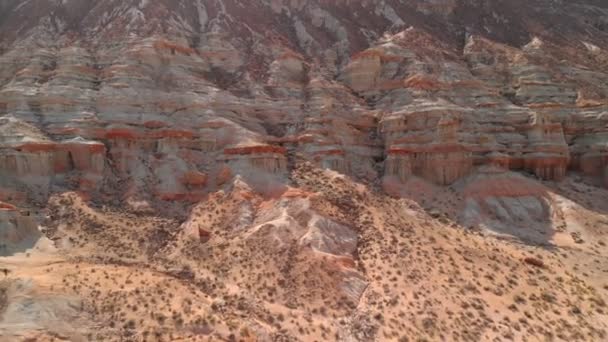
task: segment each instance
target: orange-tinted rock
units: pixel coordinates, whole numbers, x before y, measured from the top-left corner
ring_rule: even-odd
[[[525,154],[524,159],[524,168],[543,179],[550,180],[561,180],[565,175],[570,160],[570,156],[567,144],[566,144],[561,124],[551,122],[551,118],[547,115],[537,113],[532,116],[528,127],[529,153]]]
[[[331,150],[318,151],[314,153],[317,156],[343,156],[345,155],[345,151],[341,149],[333,149]]]
[[[206,185],[207,184],[208,176],[205,174],[199,171],[187,171],[182,177],[182,182],[186,185],[196,186],[201,187]]]
[[[448,184],[472,172],[471,159],[478,168],[488,164],[505,169],[532,172],[545,179],[561,179],[569,167],[599,179],[607,177],[603,146],[607,135],[605,60],[605,36],[581,20],[568,20],[568,37],[553,34],[547,23],[560,21],[565,14],[582,18],[593,12],[568,3],[554,11],[542,11],[547,21],[520,20],[522,3],[480,4],[457,0],[412,2],[370,0],[360,6],[347,2],[274,1],[255,4],[192,7],[195,1],[173,6],[167,2],[152,5],[124,3],[126,19],[106,18],[99,13],[115,13],[116,2],[99,0],[93,8],[74,8],[76,18],[89,18],[77,29],[57,32],[57,47],[44,35],[29,35],[33,32],[54,32],[45,18],[53,9],[45,4],[16,6],[3,24],[0,45],[6,48],[0,57],[0,116],[13,116],[21,122],[0,132],[0,169],[15,179],[33,176],[24,187],[40,182],[42,188],[61,188],[69,173],[86,173],[84,184],[101,176],[102,185],[125,181],[142,191],[149,191],[147,183],[162,184],[162,192],[181,194],[205,182],[181,177],[186,170],[205,170],[214,184],[219,164],[227,164],[231,174],[217,179],[221,183],[235,175],[262,173],[285,176],[301,159],[361,179],[374,180],[384,164],[387,175],[419,176],[439,184]],[[466,12],[483,7],[483,13],[500,13],[502,23],[471,21]],[[77,135],[100,142],[90,146],[60,143]],[[439,120],[448,115],[458,116],[460,128],[450,137],[450,124]],[[176,172],[157,172],[158,160],[179,164]],[[534,110],[542,111],[550,121],[526,122]],[[72,22],[63,11],[59,11],[59,22]],[[267,23],[275,23],[276,31],[268,31]]]
[[[188,55],[196,54],[195,50],[187,46],[180,45],[170,41],[164,40],[159,40],[154,43],[154,48],[163,52],[164,53],[176,54],[176,53],[190,56]]]
[[[46,187],[50,187],[55,180],[75,185],[94,174],[100,177],[103,173],[105,164],[105,147],[103,143],[76,138],[60,142],[52,140],[42,132],[37,127],[17,119],[9,117],[0,120],[0,150],[0,172],[18,188],[27,187],[33,185],[37,186],[29,189],[34,197],[47,191]],[[94,179],[91,183],[100,183],[100,179]],[[93,186],[86,186],[87,190],[92,190]],[[71,174],[72,171],[78,171],[78,174]],[[82,177],[79,180],[73,177]]]
[[[144,122],[143,126],[150,129],[155,129],[165,127],[168,125],[164,122],[160,121],[156,121],[152,120],[153,121],[148,121]]]
[[[405,80],[405,86],[411,88],[422,90],[436,90],[442,88],[443,84],[432,78],[426,77],[419,75],[415,75]]]
[[[200,228],[199,227],[198,232],[200,242],[205,243],[209,241],[211,239],[212,233],[204,229]]]
[[[428,149],[415,149],[411,150],[393,149],[389,150],[386,168],[388,175],[394,175],[404,180],[410,175],[415,175],[426,179],[434,183],[442,185],[448,185],[469,174],[472,168],[472,157],[471,153],[461,146],[433,146]]]
[[[286,150],[284,147],[268,145],[256,145],[252,146],[233,147],[224,149],[224,153],[220,160],[227,162],[229,166],[243,172],[249,172],[256,170],[273,174],[283,174],[286,170]]]
[[[376,52],[368,51],[355,56],[345,70],[344,75],[344,80],[354,91],[362,91],[373,90],[378,80],[382,66],[382,61],[381,54]]]
[[[21,192],[15,189],[3,187],[0,186],[0,201],[19,203],[25,202],[28,198],[28,194],[24,192]]]
[[[177,202],[190,202],[194,203],[199,202],[205,198],[205,194],[201,192],[183,193],[178,193],[165,192],[161,193],[155,193],[156,198],[164,201]]]
[[[14,211],[17,210],[17,209],[18,208],[11,204],[3,202],[0,201],[0,210]]]
[[[18,178],[25,176],[41,176],[46,177],[54,174],[54,163],[56,152],[54,151],[56,144],[29,144],[22,150],[12,150],[2,151],[5,153],[0,153],[0,169],[7,175]]]
[[[225,165],[223,166],[222,166],[217,174],[216,179],[216,184],[219,185],[223,185],[229,181],[233,177],[231,169],[227,166]]]
[[[512,158],[508,155],[503,153],[497,152],[491,152],[485,156],[485,163],[489,165],[495,166],[500,168],[508,170],[510,167]]]
[[[584,174],[592,177],[600,181],[603,186],[608,187],[608,153],[603,146],[599,147],[585,153],[576,160],[576,168],[580,170]]]
[[[258,154],[271,153],[284,154],[286,153],[286,149],[282,147],[277,146],[265,145],[259,145],[255,146],[239,147],[232,148],[228,148],[224,150],[224,154],[229,155],[247,155]]]
[[[387,150],[387,159],[385,167],[385,175],[396,176],[404,182],[410,175],[415,175],[441,185],[448,185],[469,174],[473,165],[472,154],[467,147],[458,142],[458,134],[459,120],[451,116],[443,116],[438,122],[433,140],[427,144],[397,144]]]
[[[78,188],[80,192],[87,194],[92,191],[93,191],[99,187],[99,179],[96,180],[84,178],[81,178],[79,181]]]
[[[61,143],[59,150],[64,154],[57,154],[56,159],[63,157],[65,162],[66,157],[68,166],[76,170],[86,172],[91,172],[97,174],[104,173],[106,147],[103,143],[92,141],[86,141],[83,139],[74,139]]]
[[[26,143],[16,147],[16,150],[28,153],[52,152],[57,149],[57,144],[53,142],[32,142],[30,143]]]
[[[170,129],[162,129],[160,130],[154,130],[149,133],[148,136],[153,139],[173,138],[177,138],[192,139],[194,136],[194,132],[186,130]]]
[[[604,152],[597,151],[595,152],[588,152],[581,156],[578,162],[578,167],[584,174],[592,176],[599,177],[603,176],[605,168],[608,166],[608,153]]]
[[[109,140],[114,139],[119,139],[134,140],[140,137],[140,133],[135,130],[127,128],[122,128],[116,127],[103,131],[101,137]]]

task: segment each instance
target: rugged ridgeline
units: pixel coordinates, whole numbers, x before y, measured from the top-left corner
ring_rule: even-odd
[[[403,181],[414,175],[445,186],[474,173],[478,166],[489,165],[532,173],[543,179],[558,180],[571,171],[579,171],[606,185],[608,174],[608,133],[606,112],[608,95],[608,7],[600,1],[507,1],[490,4],[471,1],[255,1],[128,1],[124,2],[3,1],[0,13],[0,86],[2,199],[31,198],[64,188],[114,195],[117,190],[127,197],[145,192],[157,198],[196,200],[230,180],[233,175],[248,173],[287,175],[292,155],[358,178],[372,180],[394,175]]]

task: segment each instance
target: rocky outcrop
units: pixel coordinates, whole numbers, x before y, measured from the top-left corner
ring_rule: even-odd
[[[588,152],[584,154],[580,157],[579,163],[580,170],[585,174],[601,180],[602,184],[606,187],[608,187],[608,151],[599,149],[597,150]]]
[[[266,145],[258,145],[254,146],[242,146],[226,148],[220,159],[236,169],[243,168],[253,168],[262,172],[266,172],[272,174],[285,174],[287,170],[286,165],[286,150],[281,147]]]
[[[362,92],[372,90],[376,90],[378,83],[380,74],[382,70],[382,55],[375,51],[369,50],[354,56],[348,66],[344,69],[343,73],[344,81],[349,87],[358,92]]]
[[[527,131],[529,144],[528,151],[524,156],[524,168],[543,179],[554,180],[560,180],[565,176],[569,161],[569,151],[564,138],[562,127],[560,123],[552,123],[548,115],[536,114],[531,117]]]
[[[32,185],[40,186],[48,188],[53,183],[65,183],[69,181],[74,181],[81,190],[88,191],[99,188],[105,169],[105,155],[106,149],[104,144],[96,141],[89,141],[78,137],[61,141],[53,141],[36,128],[17,119],[9,117],[0,120],[0,130],[5,132],[4,140],[0,146],[0,172],[7,182],[13,182],[13,186],[17,188]]]
[[[103,0],[77,9],[78,15],[68,15],[49,2],[18,4],[11,0],[4,8],[8,18],[0,23],[0,113],[5,130],[0,133],[0,192],[14,194],[48,193],[54,189],[77,188],[84,192],[120,193],[120,199],[146,193],[164,199],[201,198],[238,176],[252,173],[284,180],[296,163],[306,161],[366,181],[376,181],[385,174],[403,180],[415,176],[440,185],[450,185],[486,165],[531,173],[542,179],[559,181],[568,172],[580,172],[599,181],[606,179],[608,82],[607,34],[586,20],[590,12],[570,3],[540,17],[524,10],[530,4],[475,4],[465,1],[372,1],[360,4],[278,1],[251,6],[224,0],[218,8],[187,1],[178,6],[169,2],[117,3]],[[482,12],[502,13],[502,19],[481,24],[465,16]],[[588,2],[598,16],[605,8]]]
[[[0,202],[0,257],[11,255],[20,252],[25,252],[27,249],[32,248],[41,236],[34,218],[26,214],[20,212],[17,207],[8,203]]]
[[[551,199],[546,188],[536,182],[520,175],[501,170],[484,167],[476,175],[469,178],[463,185],[462,193],[464,198],[461,204],[461,210],[459,220],[462,225],[468,227],[478,227],[499,234],[517,236],[526,241],[542,243],[548,240],[554,232],[552,226],[557,221],[557,213],[552,210]]]
[[[207,175],[199,171],[188,171],[183,174],[182,178],[182,182],[186,185],[192,186],[195,187],[204,187],[207,183],[208,179]]]
[[[78,137],[73,139],[63,141],[57,146],[57,150],[55,158],[55,171],[57,172],[74,170],[99,175],[103,174],[105,166],[105,160],[106,148],[103,143],[96,141],[88,141]]]
[[[420,131],[416,132],[416,128],[428,129],[424,125],[416,126],[421,122],[416,119],[417,115],[411,115],[397,122],[397,127],[408,134],[401,138],[395,138],[394,132],[389,132],[393,143],[387,151],[387,159],[385,167],[386,175],[397,176],[404,182],[409,175],[415,175],[426,179],[434,183],[442,185],[448,185],[469,174],[472,168],[473,160],[471,151],[458,141],[458,129],[459,123],[457,118],[448,115],[442,116],[436,124],[435,135],[432,137]],[[388,125],[394,125],[394,119],[389,121]]]
[[[606,339],[604,260],[606,192],[589,184],[608,185],[608,10],[605,0],[520,0],[498,1],[446,0],[192,0],[118,1],[0,0],[0,202],[0,227],[0,257],[30,249],[39,231],[17,208],[44,208],[49,215],[41,230],[61,252],[11,257],[8,279],[15,286],[27,285],[9,305],[0,305],[0,335],[12,341],[57,339],[109,341],[150,337],[155,340],[329,340],[352,341],[399,340],[475,340]],[[82,304],[53,298],[53,292],[82,296]],[[11,335],[9,330],[27,330],[32,336]],[[40,326],[39,312],[52,318]],[[543,261],[534,265],[523,262],[530,257]],[[489,238],[489,231],[505,236],[501,239]]]

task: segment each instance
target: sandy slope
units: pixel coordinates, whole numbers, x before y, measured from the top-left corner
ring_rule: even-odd
[[[550,207],[560,228],[547,235],[545,243],[520,238],[517,234],[464,228],[448,212],[458,214],[463,205],[436,207],[428,200],[426,210],[411,198],[394,199],[337,175],[305,166],[293,173],[293,183],[297,186],[274,198],[260,196],[240,180],[229,191],[217,193],[192,208],[188,217],[183,221],[121,211],[117,208],[94,208],[72,193],[55,196],[49,204],[47,230],[58,248],[44,248],[0,259],[0,266],[12,271],[2,282],[0,331],[5,341],[24,340],[28,337],[44,340],[172,340],[235,340],[256,341],[279,340],[403,341],[412,340],[572,340],[599,341],[608,338],[608,309],[605,301],[608,295],[607,220],[603,206],[608,193],[569,179],[561,184],[541,184],[551,197]],[[466,196],[454,186],[454,196]],[[586,208],[574,203],[590,203]]]

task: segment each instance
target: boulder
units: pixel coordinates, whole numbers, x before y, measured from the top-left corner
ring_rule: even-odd
[[[193,170],[195,171],[187,171],[187,172],[183,174],[182,179],[183,184],[191,186],[199,187],[203,187],[207,184],[208,176],[204,173],[197,171]]]

